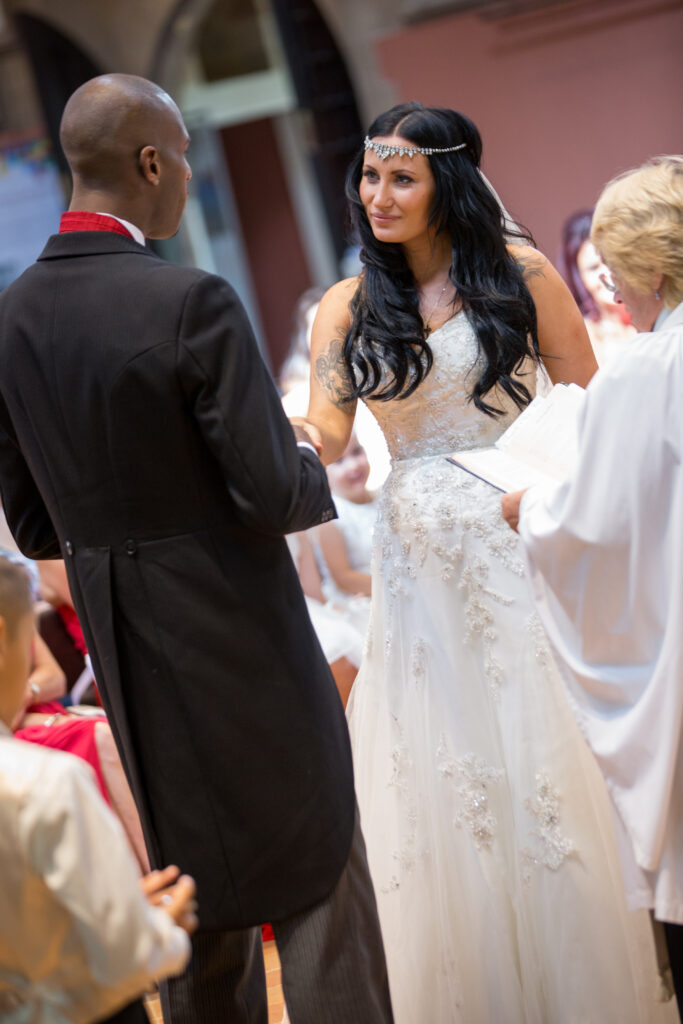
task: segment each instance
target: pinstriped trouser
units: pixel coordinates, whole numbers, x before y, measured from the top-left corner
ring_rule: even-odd
[[[114,1015],[103,1020],[100,1024],[149,1024],[149,1019],[142,1000],[138,1000],[118,1012]]]
[[[683,1021],[683,925],[665,922],[664,926],[670,963],[674,985],[678,1002],[679,1016]]]
[[[393,1021],[384,953],[374,893],[369,874],[358,812],[350,854],[339,881],[330,895],[314,907],[272,925],[282,968],[282,984],[291,1024],[389,1024]],[[193,956],[189,967],[179,979],[171,979],[160,986],[164,1024],[267,1024],[267,998],[259,928],[242,931],[197,933],[193,939]]]

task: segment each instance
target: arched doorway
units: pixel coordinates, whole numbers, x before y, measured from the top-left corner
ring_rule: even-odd
[[[86,81],[103,72],[76,44],[57,28],[46,21],[27,13],[15,13],[14,22],[32,67],[35,82],[44,114],[47,129],[58,164],[68,182],[68,170],[59,141],[59,126],[63,110],[67,100],[74,90]]]
[[[263,337],[271,366],[276,374],[289,346],[293,310],[301,293],[312,284],[329,285],[339,277],[339,263],[347,244],[344,192],[346,168],[360,140],[360,121],[346,65],[314,0],[271,0],[269,7],[251,0],[214,0],[201,21],[193,53],[188,58],[189,79],[180,93],[181,103],[192,137],[210,149],[204,132],[217,132],[226,162],[222,171],[211,158],[200,169],[199,193],[224,194],[227,181],[239,227],[237,247],[234,226],[205,220],[214,251],[224,245],[228,232],[233,264],[215,268],[229,278],[246,278],[239,257],[248,264],[248,287],[241,293]]]

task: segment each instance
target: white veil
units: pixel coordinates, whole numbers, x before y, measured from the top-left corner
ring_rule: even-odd
[[[489,180],[479,168],[478,172],[484,183],[495,198],[502,213],[503,217],[506,239],[511,242],[520,241],[520,229],[518,225],[511,216],[502,202],[498,194]]]

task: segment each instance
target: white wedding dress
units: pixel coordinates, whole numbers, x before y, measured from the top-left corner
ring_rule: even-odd
[[[430,336],[435,366],[409,399],[368,403],[387,439],[394,466],[382,493],[374,540],[372,610],[364,660],[352,692],[348,711],[362,823],[380,912],[397,1024],[639,1024],[677,1021],[675,1005],[655,1002],[658,984],[648,917],[627,912],[605,786],[568,710],[544,632],[533,612],[516,537],[500,517],[500,493],[445,460],[449,451],[491,445],[518,413],[513,403],[502,394],[495,399],[506,415],[496,419],[481,414],[466,398],[476,376],[477,339],[462,312]],[[536,368],[530,364],[524,380],[533,393]]]

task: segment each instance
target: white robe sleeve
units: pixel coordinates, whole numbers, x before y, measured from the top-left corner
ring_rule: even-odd
[[[154,980],[183,970],[190,956],[189,938],[161,908],[151,907],[141,892],[136,865],[119,822],[100,796],[89,768],[69,754],[59,759],[51,757],[51,774],[42,773],[40,793],[33,793],[22,819],[23,844],[29,868],[46,884],[54,900],[67,911],[76,945],[92,982],[100,1012],[126,1003],[143,994]]]
[[[519,526],[538,612],[560,659],[563,676],[575,715],[601,767],[639,868],[646,872],[665,872],[667,918],[683,914],[683,755],[681,749],[683,703],[683,325],[642,337],[589,385],[581,429],[579,462],[572,476],[561,485],[535,487],[523,497]]]

